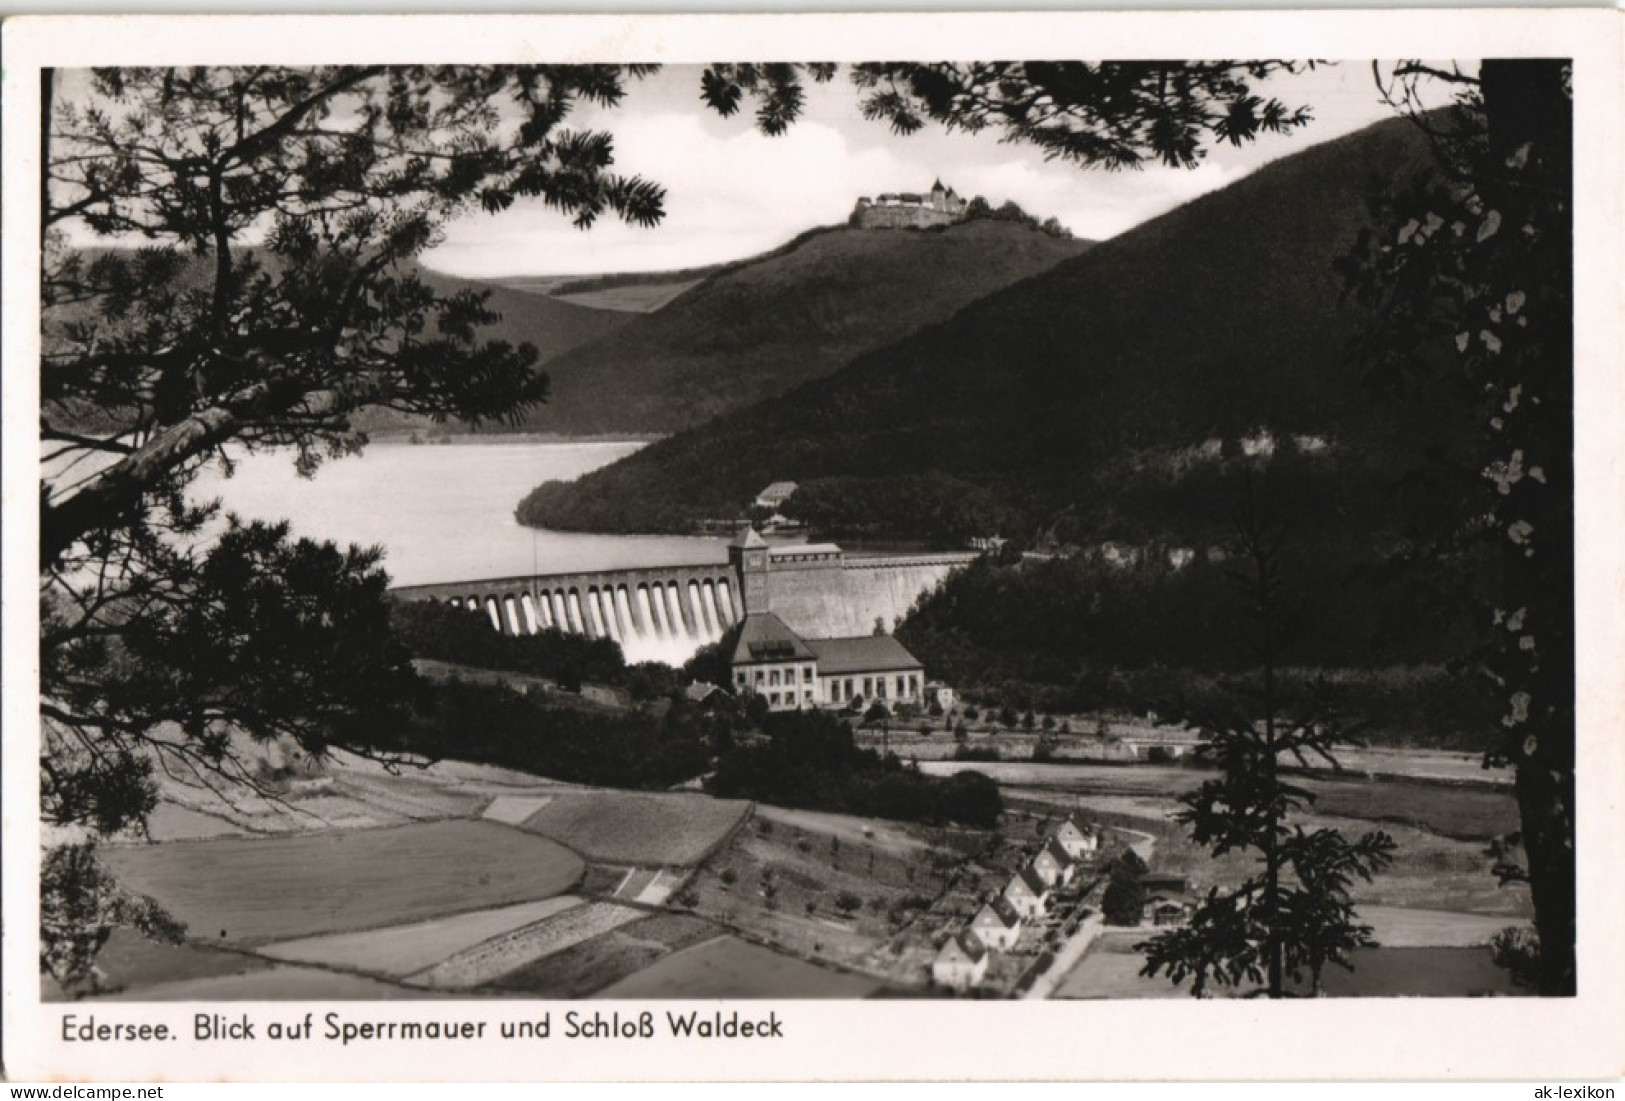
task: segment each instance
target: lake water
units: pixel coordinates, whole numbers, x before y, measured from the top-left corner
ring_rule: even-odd
[[[404,442],[374,442],[361,455],[325,462],[311,480],[297,476],[291,453],[263,453],[241,458],[231,479],[212,467],[193,486],[194,499],[219,498],[226,509],[246,518],[289,521],[296,535],[385,548],[384,566],[397,585],[528,575],[535,571],[543,573],[727,561],[726,540],[700,537],[599,535],[554,532],[523,527],[514,518],[514,509],[525,494],[543,481],[572,479],[636,451],[642,442],[523,440],[414,445]]]

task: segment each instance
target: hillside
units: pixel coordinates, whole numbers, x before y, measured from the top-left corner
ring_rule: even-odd
[[[858,358],[833,376],[660,442],[572,484],[540,487],[520,507],[524,522],[575,530],[680,531],[705,518],[732,516],[769,481],[796,480],[804,487],[794,504],[822,499],[827,515],[807,515],[829,531],[888,533],[886,499],[901,478],[930,476],[934,496],[966,500],[1007,535],[1063,527],[1076,542],[1194,536],[1192,507],[1211,503],[1238,453],[1269,436],[1324,512],[1348,528],[1392,506],[1378,491],[1425,444],[1450,445],[1438,428],[1441,395],[1384,405],[1363,388],[1346,352],[1358,318],[1332,269],[1367,220],[1367,193],[1376,181],[1398,182],[1428,170],[1428,151],[1414,128],[1397,120],[1295,154],[1019,284],[988,295],[948,321]],[[952,527],[919,535],[965,535]]]
[[[447,275],[420,267],[419,274],[437,293],[448,294],[463,290],[488,292],[488,307],[500,315],[499,321],[481,330],[483,339],[504,340],[514,344],[529,343],[538,348],[540,369],[551,373],[551,362],[580,345],[606,337],[628,323],[635,315],[623,312],[590,308],[512,287]],[[427,418],[412,417],[385,410],[369,409],[357,414],[356,421],[361,428],[374,432],[415,428],[427,423]]]
[[[689,427],[831,373],[859,353],[889,344],[987,294],[1079,254],[1088,244],[1057,238],[1014,224],[982,221],[929,232],[868,232],[843,228],[814,230],[761,257],[723,267],[655,312],[635,316],[614,331],[549,363],[554,399],[528,420],[528,430],[575,433],[671,431]]]

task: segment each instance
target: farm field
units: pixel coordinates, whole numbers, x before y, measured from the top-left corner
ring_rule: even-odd
[[[1517,805],[1511,793],[1475,787],[1382,780],[1336,780],[1304,776],[1296,782],[1316,796],[1314,814],[1418,826],[1449,837],[1483,841],[1516,829],[1518,825]],[[921,771],[933,775],[948,775],[967,769],[983,772],[1012,792],[1042,798],[1042,792],[1071,796],[1158,797],[1170,799],[1197,787],[1209,773],[1196,769],[1162,766],[1101,766],[1038,764],[1027,762],[921,762]]]
[[[671,283],[636,284],[593,291],[552,295],[556,300],[588,308],[641,313],[654,313],[700,281],[695,280]]]
[[[598,997],[609,999],[812,998],[862,998],[881,986],[875,979],[838,972],[796,959],[728,935],[679,951],[599,992]]]
[[[1508,926],[1522,923],[1503,915],[1479,914],[1362,904],[1358,910],[1359,919],[1373,928],[1373,936],[1381,947],[1395,949],[1459,947],[1472,947],[1488,944],[1495,934]]]
[[[720,929],[707,921],[683,914],[656,914],[618,927],[510,971],[491,982],[489,989],[542,998],[579,998],[636,973],[680,949],[718,937]]]
[[[139,989],[161,983],[203,979],[261,971],[272,965],[254,956],[232,951],[223,951],[186,944],[174,945],[151,940],[128,928],[118,928],[113,931],[96,960],[103,988],[111,992]]]
[[[734,828],[749,809],[747,801],[716,800],[703,795],[642,793],[603,790],[560,793],[524,821],[522,828],[564,844],[595,861],[635,865],[688,866],[698,862]]]
[[[701,868],[689,888],[695,914],[746,931],[799,957],[828,959],[845,966],[861,969],[914,914],[942,894],[949,881],[948,863],[958,867],[962,857],[942,851],[909,853],[899,857],[863,838],[858,819],[847,819],[838,833],[827,833],[761,815]]]
[[[581,904],[580,898],[561,896],[533,902],[457,915],[414,924],[308,938],[271,944],[257,950],[260,955],[283,961],[316,964],[401,978],[425,969],[453,955]]]
[[[867,845],[894,856],[922,855],[930,849],[928,843],[909,831],[908,827],[900,823],[877,819],[861,819],[839,814],[762,805],[757,808],[756,818],[832,837],[839,837],[843,843]]]
[[[496,823],[455,820],[409,824],[377,830],[328,831],[255,839],[227,839],[104,847],[103,860],[129,890],[152,896],[187,926],[192,939],[245,945],[399,924],[450,914],[549,898],[567,891],[580,877],[584,865],[578,857],[548,840]]]
[[[536,963],[553,954],[645,916],[643,911],[611,903],[594,902],[572,908],[461,952],[409,977],[411,983],[427,987],[470,988],[485,985],[518,968]]]
[[[1491,995],[1516,996],[1523,993],[1492,960],[1487,949],[1480,947],[1381,948],[1359,949],[1353,956],[1355,968],[1352,973],[1332,966],[1324,974],[1325,997],[1459,997]],[[1149,999],[1190,998],[1188,986],[1177,987],[1163,975],[1149,979],[1138,974],[1144,959],[1132,946],[1145,934],[1113,934],[1099,938],[1055,993],[1055,998],[1145,998]],[[1215,996],[1226,996],[1223,991],[1215,991]]]
[[[277,965],[267,969],[248,973],[169,982],[126,992],[106,999],[112,1001],[155,1002],[233,1001],[341,1001],[422,999],[433,994],[373,979],[314,968]]]
[[[154,841],[192,840],[228,836],[243,836],[247,831],[227,819],[214,814],[206,813],[166,800],[159,803],[148,820],[148,837]]]

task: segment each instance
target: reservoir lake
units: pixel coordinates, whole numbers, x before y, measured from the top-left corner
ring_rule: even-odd
[[[219,499],[224,509],[247,519],[288,520],[295,535],[384,548],[383,565],[396,585],[403,585],[631,567],[726,562],[726,539],[676,536],[631,536],[556,532],[519,525],[513,513],[521,498],[541,482],[575,478],[639,450],[643,442],[516,438],[417,445],[397,440],[371,442],[362,454],[324,462],[311,480],[296,474],[292,452],[259,453],[238,458],[232,478],[213,466],[200,476],[189,493],[196,501]]]

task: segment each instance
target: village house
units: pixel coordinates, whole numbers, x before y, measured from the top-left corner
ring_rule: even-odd
[[[974,933],[962,932],[948,938],[931,965],[932,979],[936,984],[960,991],[964,991],[978,984],[986,974],[989,958],[987,949]]]
[[[684,697],[691,703],[707,709],[713,708],[727,701],[729,697],[728,691],[707,681],[697,681],[684,688]]]
[[[1004,889],[1003,896],[1023,919],[1039,916],[1045,909],[1049,892],[1048,886],[1029,865],[1024,867],[1013,876]]]
[[[1071,881],[1075,870],[1075,862],[1053,836],[1031,862],[1031,867],[1047,886],[1065,885]]]
[[[1194,908],[1188,897],[1188,885],[1184,876],[1163,874],[1143,876],[1141,883],[1146,893],[1141,920],[1156,926],[1176,925],[1188,919]]]
[[[999,896],[984,905],[972,920],[970,928],[980,941],[992,949],[1008,952],[1018,940],[1023,922],[1021,916],[1006,898]]]
[[[1076,861],[1085,861],[1092,860],[1098,852],[1100,836],[1098,827],[1092,824],[1086,826],[1078,822],[1075,816],[1068,816],[1057,830],[1053,837],[1067,853]]]

